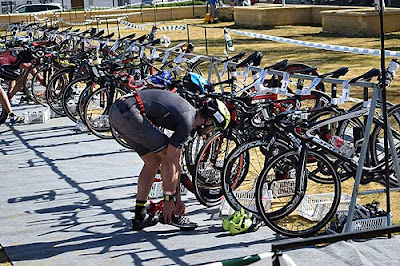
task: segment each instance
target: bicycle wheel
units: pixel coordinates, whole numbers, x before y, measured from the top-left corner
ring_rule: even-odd
[[[385,158],[384,140],[383,121],[380,121],[380,123],[377,123],[373,130],[371,134],[370,148],[372,156],[374,166],[376,167],[380,165],[383,167]],[[388,110],[388,124],[392,131],[392,139],[394,143],[396,152],[399,157],[400,153],[400,105],[396,105],[389,109]],[[397,187],[397,178],[395,173],[394,166],[392,160],[392,156],[389,152],[390,168],[390,184]],[[381,176],[377,181],[381,183],[385,183],[385,179]]]
[[[62,105],[64,112],[67,116],[69,118],[74,122],[76,122],[79,117],[80,119],[78,105],[80,96],[83,91],[90,85],[88,79],[89,78],[81,78],[73,81],[68,84],[62,94]]]
[[[198,155],[201,148],[207,140],[206,136],[196,135],[191,137],[191,139],[184,145],[182,153],[181,168],[181,173],[180,180],[181,184],[187,188],[190,192],[194,192],[192,180],[194,175],[194,173],[196,166],[196,158]]]
[[[69,83],[72,78],[71,73],[68,69],[63,69],[59,71],[50,79],[50,80],[46,89],[46,99],[47,103],[52,110],[59,115],[64,115],[64,112],[62,104],[62,94],[65,88]]]
[[[349,127],[342,127],[343,121],[333,122],[318,128],[312,133],[317,136],[324,141],[329,142],[328,136],[338,136],[349,141],[350,136],[349,134],[361,127],[363,127],[361,121],[357,118],[353,118],[348,121],[345,121]],[[345,162],[335,156],[326,155],[327,156],[336,169],[336,172],[342,182],[354,176],[354,169]],[[310,122],[316,122],[325,120],[341,114],[345,111],[344,110],[331,107],[327,106],[327,107],[317,110],[319,111],[312,112],[308,118]],[[328,174],[327,179],[315,179],[316,182],[324,183],[328,183],[332,182]],[[314,178],[321,178],[325,175],[318,176],[317,174]],[[322,152],[322,149],[318,149]],[[308,158],[311,160],[313,158]]]
[[[28,89],[32,96],[34,101],[44,106],[47,106],[46,92],[49,82],[56,71],[56,70],[57,69],[52,66],[49,67],[47,66],[39,68],[33,75],[33,69],[28,72],[27,73],[25,85],[27,89]]]
[[[258,179],[267,163],[269,158],[289,148],[292,145],[282,140],[273,141],[271,137],[270,138],[255,140],[245,142],[237,146],[229,155],[224,165],[222,173],[223,191],[225,199],[234,210],[239,210],[243,208],[247,211],[257,213],[257,210],[255,202],[255,186]]]
[[[223,195],[221,178],[222,174],[222,171],[225,159],[232,150],[241,142],[236,131],[232,131],[230,135],[225,132],[218,132],[209,137],[200,150],[196,160],[196,170],[192,181],[194,189],[194,193],[201,204],[209,207],[218,205]]]
[[[101,85],[98,83],[94,82],[92,78],[88,78],[84,81],[83,80],[80,82],[83,82],[87,83],[87,85],[84,89],[80,94],[77,105],[77,111],[80,119],[84,122],[85,118],[84,117],[84,110],[87,102],[89,98],[93,93],[95,91],[101,88]]]
[[[256,205],[259,213],[266,224],[273,230],[283,235],[293,237],[305,237],[319,232],[331,219],[334,215],[340,202],[341,188],[341,183],[333,167],[327,158],[321,154],[317,153],[304,147],[300,153],[296,150],[285,151],[272,158],[258,180],[256,186]],[[329,176],[334,181],[326,185],[312,180],[322,178],[310,178],[316,175],[322,175],[322,173]],[[308,162],[307,157],[313,156],[313,162]]]
[[[113,138],[109,121],[108,113],[111,106],[118,98],[128,93],[128,92],[120,88],[110,88],[106,87],[97,90],[90,96],[86,103],[84,110],[84,121],[88,129],[95,135],[101,138],[105,139],[109,139]]]

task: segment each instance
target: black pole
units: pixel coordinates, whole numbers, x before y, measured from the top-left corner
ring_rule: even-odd
[[[143,16],[142,5],[142,1],[140,5],[140,10],[141,14],[142,24],[144,21]]]
[[[390,213],[390,184],[389,179],[390,175],[389,170],[389,156],[388,133],[388,126],[387,107],[386,102],[387,104],[386,85],[386,75],[385,58],[384,27],[384,23],[383,14],[384,4],[383,0],[378,1],[380,5],[379,9],[380,27],[381,54],[381,78],[382,88],[381,92],[382,100],[382,110],[384,129],[384,139],[385,161],[385,176],[386,180],[385,184],[386,190],[387,212],[389,216]],[[389,233],[387,237],[391,238],[391,233]]]
[[[119,20],[117,20],[117,26],[118,34],[118,38],[120,38],[121,37],[120,32],[119,24]]]
[[[157,22],[156,15],[157,10],[156,6],[157,6],[155,2],[154,5],[154,17],[155,25],[157,25],[156,22]]]
[[[108,18],[106,18],[107,34],[108,36],[109,34],[109,27]]]
[[[85,27],[87,31],[87,25],[86,20],[87,22],[87,16],[85,8],[84,11],[84,17]]]
[[[192,0],[192,4],[193,14],[193,18],[195,18],[195,11],[194,4],[194,0]]]
[[[190,35],[189,28],[189,24],[187,24],[187,44],[191,43],[190,42]]]
[[[206,51],[206,55],[208,55],[208,48],[207,33],[207,27],[204,27],[205,33],[205,39]]]

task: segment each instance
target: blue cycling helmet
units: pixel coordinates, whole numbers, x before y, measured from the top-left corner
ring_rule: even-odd
[[[190,72],[188,73],[187,73],[183,79],[183,84],[186,89],[193,92],[197,92],[204,93],[207,91],[207,87],[209,84],[207,80],[205,78],[198,74],[196,73]]]
[[[157,87],[164,87],[172,85],[172,76],[170,72],[168,71],[162,71],[154,75],[149,78],[149,83],[154,86]]]

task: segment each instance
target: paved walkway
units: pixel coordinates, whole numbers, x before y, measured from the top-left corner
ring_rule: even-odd
[[[101,140],[94,136],[73,131],[74,124],[66,118],[51,119],[45,124],[12,126],[8,125],[0,125],[0,180],[1,184],[0,205],[0,242],[15,265],[195,265],[259,253],[270,252],[270,243],[279,239],[272,231],[265,227],[255,233],[233,236],[221,230],[221,221],[214,219],[218,209],[207,209],[199,205],[192,194],[185,197],[190,218],[201,226],[193,232],[181,232],[174,227],[167,225],[158,225],[139,232],[130,232],[130,222],[136,189],[137,177],[142,165],[141,161],[137,154],[122,148],[114,140]],[[391,239],[378,239],[364,243],[341,242],[321,249],[309,248],[286,252],[298,265],[319,265],[323,264],[340,265],[400,265],[400,257],[398,250],[400,238]],[[264,260],[260,265],[271,265]],[[21,107],[16,110],[21,113],[25,107]]]
[[[120,265],[145,265],[198,264],[245,255],[270,251],[270,241],[276,240],[274,234],[267,228],[262,228],[259,232],[232,237],[227,233],[221,231],[221,221],[212,219],[217,210],[202,208],[191,194],[185,197],[190,218],[199,223],[200,227],[195,232],[181,232],[174,227],[167,225],[158,225],[140,232],[130,232],[130,219],[132,218],[137,179],[142,163],[137,154],[122,148],[114,140],[101,140],[90,134],[73,132],[74,124],[66,118],[56,118],[48,121],[44,124],[10,126],[6,125],[0,126],[0,169],[1,185],[0,206],[0,242],[15,265],[103,265],[107,264]]]

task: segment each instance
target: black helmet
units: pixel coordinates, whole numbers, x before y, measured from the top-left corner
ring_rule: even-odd
[[[225,104],[221,101],[217,99],[211,99],[207,101],[206,102],[201,109],[201,111],[209,116],[213,120],[215,128],[217,129],[222,130],[226,129],[230,121],[230,113],[228,109]]]

